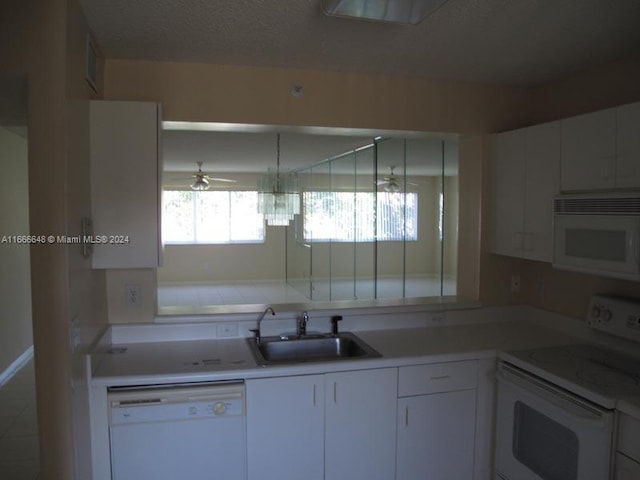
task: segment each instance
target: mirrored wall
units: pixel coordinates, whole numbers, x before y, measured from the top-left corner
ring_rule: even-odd
[[[458,161],[457,137],[416,134],[380,138],[358,132],[313,133],[294,131],[281,132],[281,170],[297,174],[301,210],[287,226],[271,226],[257,214],[254,197],[258,199],[260,179],[276,161],[276,129],[256,132],[202,131],[164,131],[163,219],[164,265],[157,270],[159,314],[167,307],[193,307],[195,312],[212,305],[219,312],[226,305],[231,313],[239,305],[285,304],[431,297],[456,294],[457,246]],[[208,190],[199,192],[191,189],[200,167],[210,180]]]
[[[287,283],[312,301],[392,299],[456,295],[458,197],[457,144],[438,139],[411,138],[375,139],[371,144],[299,170],[302,210],[287,232]]]

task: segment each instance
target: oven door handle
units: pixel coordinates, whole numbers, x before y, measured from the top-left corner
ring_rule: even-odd
[[[535,379],[516,371],[513,371],[507,367],[502,367],[497,374],[497,382],[509,387],[517,389],[531,397],[536,397],[540,400],[550,404],[554,406],[556,411],[566,418],[571,421],[576,422],[591,428],[604,429],[609,427],[610,420],[607,415],[604,415],[605,411],[601,410],[594,406],[586,405],[582,400]]]
[[[634,267],[637,268],[640,263],[640,254],[638,241],[639,239],[639,233],[638,229],[634,229],[631,233],[629,239],[628,246],[630,251],[629,252],[630,258],[632,258],[634,262]]]

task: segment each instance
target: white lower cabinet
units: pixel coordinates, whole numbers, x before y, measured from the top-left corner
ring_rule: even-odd
[[[390,368],[315,375],[247,380],[247,440],[248,480],[298,480],[302,478],[306,480],[389,480],[394,478],[396,441],[397,368]]]
[[[475,390],[461,391],[402,398],[398,401],[398,427],[397,480],[420,480],[431,479],[446,480],[473,479],[473,471],[475,420]]]
[[[248,478],[259,480],[298,480],[302,478],[310,480],[324,480],[324,375],[271,378],[250,380],[246,381],[247,407],[247,444]]]
[[[618,434],[617,451],[615,461],[615,480],[640,480],[640,444],[638,440],[640,437],[640,419],[624,414],[620,414],[618,421]]]
[[[325,468],[327,480],[387,480],[394,479],[396,440],[397,368],[334,373],[326,375],[325,406],[326,410],[325,453],[326,461]]]
[[[640,463],[637,462],[617,452],[616,459],[615,480],[640,480]]]
[[[397,420],[397,457],[396,480],[471,480],[474,476],[474,456],[475,446],[477,365],[476,361],[465,361],[440,364],[401,367],[399,374],[399,394]]]

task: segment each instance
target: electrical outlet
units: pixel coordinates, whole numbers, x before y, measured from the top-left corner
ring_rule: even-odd
[[[141,288],[139,284],[126,284],[125,287],[125,304],[129,307],[139,307],[141,304]]]
[[[512,275],[511,280],[511,292],[516,293],[520,291],[520,276],[518,275]]]
[[[238,336],[239,329],[237,324],[222,324],[217,326],[216,331],[217,337],[234,337]]]

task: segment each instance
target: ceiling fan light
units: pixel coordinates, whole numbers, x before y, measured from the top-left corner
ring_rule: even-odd
[[[408,24],[418,24],[441,6],[449,0],[321,0],[321,5],[325,15],[334,16],[347,17],[385,22]]]
[[[192,190],[197,191],[201,191],[208,190],[209,186],[209,182],[203,177],[198,175],[195,180],[193,184],[190,186]]]
[[[397,193],[400,192],[400,188],[397,183],[393,182],[390,182],[385,185],[384,190],[387,192],[393,193]]]

